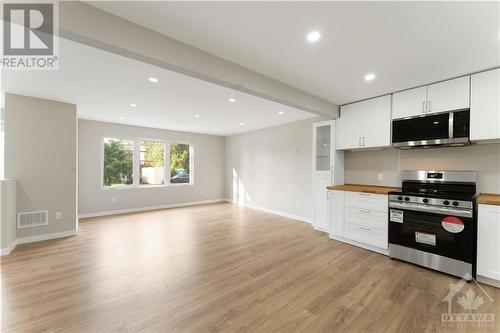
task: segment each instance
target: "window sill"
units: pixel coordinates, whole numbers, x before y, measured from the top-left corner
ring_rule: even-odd
[[[114,190],[123,190],[140,189],[144,189],[165,188],[171,187],[188,186],[192,186],[195,184],[193,183],[171,183],[173,184],[157,185],[134,185],[119,187],[101,187],[101,189],[105,191]]]

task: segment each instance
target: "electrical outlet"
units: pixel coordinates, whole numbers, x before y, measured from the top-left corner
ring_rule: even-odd
[[[62,219],[62,212],[56,212],[55,216],[56,220],[58,220]]]
[[[383,173],[379,173],[378,176],[378,181],[383,181],[384,179],[384,174]]]
[[[112,197],[111,199],[111,203],[116,203],[117,201],[116,197]]]

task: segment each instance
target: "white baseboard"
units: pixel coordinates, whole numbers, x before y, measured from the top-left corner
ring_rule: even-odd
[[[310,218],[307,218],[274,210],[246,203],[241,203],[233,201],[229,199],[226,199],[225,201],[249,208],[254,209],[265,212],[295,220],[296,220],[310,224],[313,222]]]
[[[67,231],[48,234],[39,235],[19,238],[13,242],[6,248],[2,248],[0,254],[1,256],[8,255],[12,252],[17,245],[30,243],[48,240],[67,237],[75,236],[79,233],[76,229],[71,231]]]
[[[86,218],[106,216],[122,214],[148,211],[165,209],[182,207],[189,206],[222,202],[227,201],[224,199],[213,199],[209,200],[188,202],[161,205],[135,208],[117,210],[103,211],[91,213],[78,214],[78,218],[81,219]]]
[[[0,251],[0,256],[3,256],[8,255],[13,251],[17,244],[16,241],[13,241],[9,246],[5,248],[1,248]]]

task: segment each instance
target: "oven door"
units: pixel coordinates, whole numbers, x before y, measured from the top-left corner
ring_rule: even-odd
[[[389,207],[389,243],[419,250],[462,261],[469,263],[473,263],[474,251],[474,222],[472,210],[461,210],[450,208],[446,208],[432,207],[414,204],[408,204],[396,202],[390,202]]]

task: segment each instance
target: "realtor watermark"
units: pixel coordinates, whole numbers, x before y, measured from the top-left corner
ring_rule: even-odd
[[[50,1],[32,1],[28,2],[20,1],[3,1],[1,8],[1,16],[3,20],[2,27],[2,51],[0,61],[0,68],[8,70],[54,70],[58,69],[58,39],[57,35],[58,3]]]
[[[481,308],[488,303],[494,306],[494,300],[477,282],[468,272],[457,284],[450,284],[449,290],[448,294],[444,297],[443,301],[448,303],[448,312],[441,314],[441,326],[459,328],[467,327],[482,328],[490,328],[495,327],[495,313],[481,312]],[[471,284],[466,282],[471,280]]]

